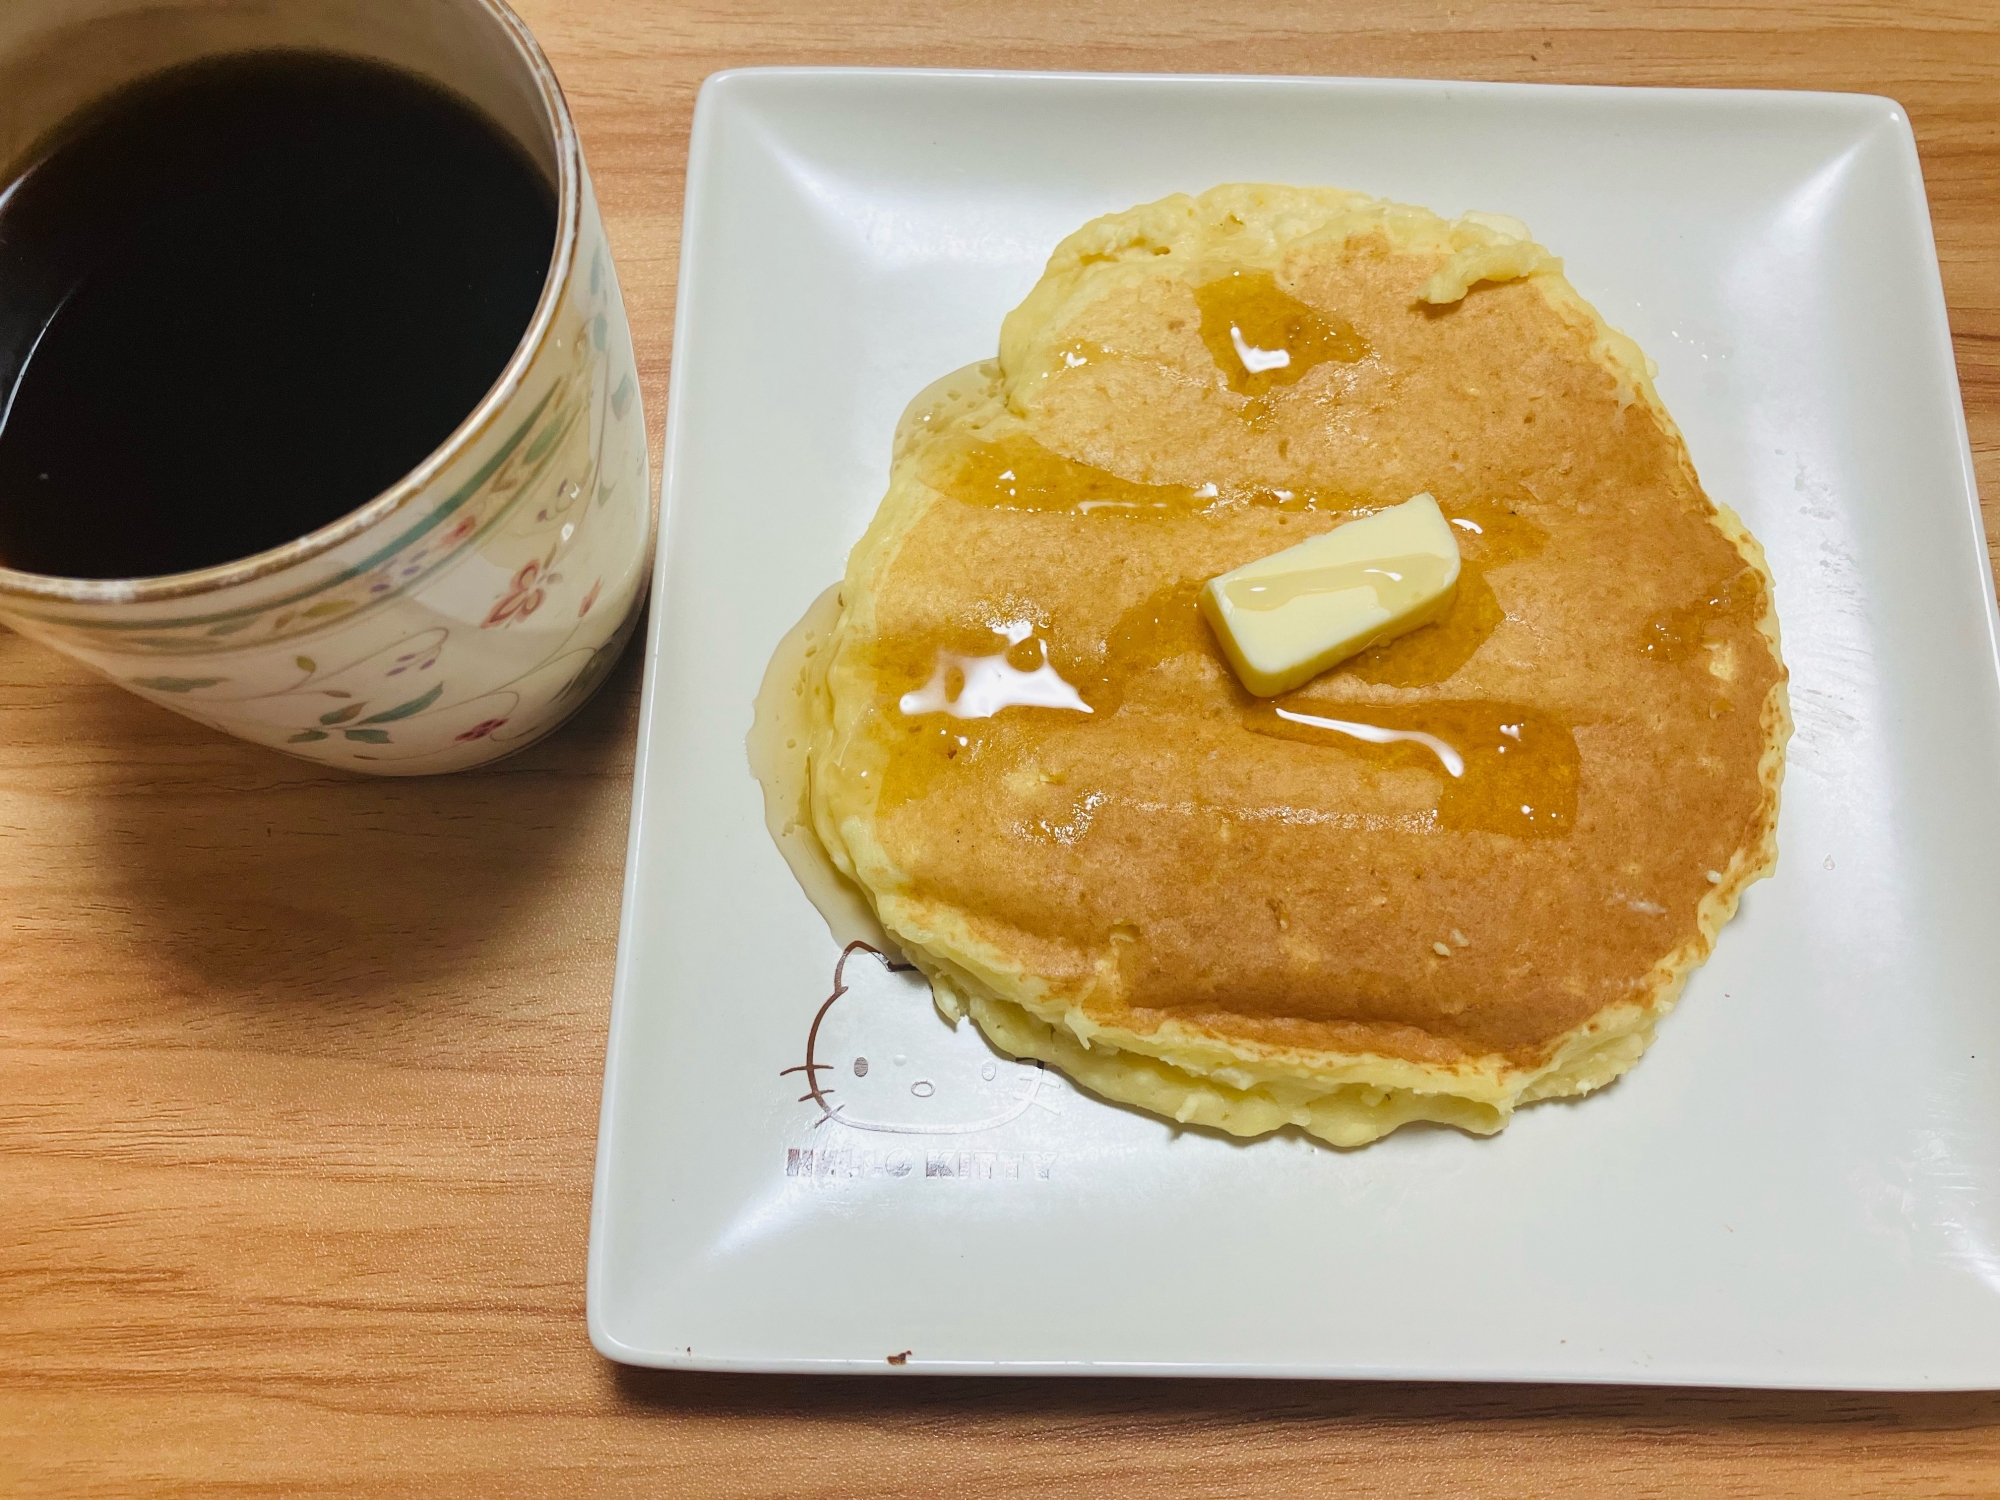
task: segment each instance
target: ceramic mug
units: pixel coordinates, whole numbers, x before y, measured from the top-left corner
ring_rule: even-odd
[[[397,484],[333,523],[274,549],[199,571],[129,580],[66,579],[0,568],[0,621],[75,658],[140,696],[229,734],[318,762],[384,775],[462,770],[525,746],[559,725],[603,680],[643,609],[654,527],[643,416],[628,325],[604,232],[567,106],[547,61],[523,23],[497,0],[10,0],[0,4],[0,166],[11,164],[74,109],[135,78],[206,56],[269,47],[322,49],[391,63],[468,97],[527,150],[557,187],[558,221],[552,262],[532,318],[498,381],[441,446]]]

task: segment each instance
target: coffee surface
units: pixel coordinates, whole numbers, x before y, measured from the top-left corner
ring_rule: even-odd
[[[468,416],[501,372],[529,323],[548,270],[557,224],[553,187],[520,147],[467,101],[384,65],[323,54],[271,52],[208,61],[142,80],[69,120],[0,185],[0,564],[37,573],[93,578],[163,575],[228,562],[299,537],[362,505],[420,463]]]

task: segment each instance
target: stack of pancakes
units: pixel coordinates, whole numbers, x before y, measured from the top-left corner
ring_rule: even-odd
[[[1096,220],[1058,246],[1041,281],[1003,326],[999,360],[953,374],[918,397],[899,428],[889,493],[847,567],[838,623],[807,677],[809,807],[816,835],[953,1017],[965,1013],[1007,1054],[1042,1059],[1103,1096],[1243,1136],[1295,1125],[1338,1146],[1360,1145],[1414,1119],[1493,1133],[1521,1102],[1591,1091],[1631,1067],[1750,882],[1770,872],[1788,714],[1771,583],[1759,548],[1732,513],[1707,499],[1636,347],[1604,324],[1519,224],[1478,214],[1459,221],[1341,191],[1232,185]],[[1256,700],[1236,680],[1194,602],[1206,579],[1427,490],[1455,525],[1464,563],[1457,598],[1444,619],[1344,662],[1283,699]]]

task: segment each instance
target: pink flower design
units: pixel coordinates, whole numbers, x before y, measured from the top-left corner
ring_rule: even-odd
[[[581,602],[578,612],[579,620],[586,615],[599,597],[603,579],[599,578],[593,584]]]
[[[525,619],[536,611],[544,601],[545,591],[541,584],[554,581],[554,575],[543,576],[543,563],[530,559],[515,575],[506,594],[495,605],[480,628],[492,628]]]
[[[507,719],[503,717],[484,720],[454,737],[457,742],[468,742],[485,738],[507,723]]]

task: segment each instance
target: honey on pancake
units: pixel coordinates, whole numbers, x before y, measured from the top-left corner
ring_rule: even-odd
[[[1441,505],[1455,530],[1463,558],[1494,568],[1539,554],[1547,544],[1549,532],[1510,503],[1488,497]]]
[[[924,794],[944,775],[997,754],[1023,758],[1049,729],[1085,714],[1102,715],[1117,711],[1130,680],[1161,662],[1193,650],[1213,649],[1195,603],[1199,581],[1166,587],[1125,613],[1094,652],[1079,652],[1072,633],[1023,621],[989,629],[981,642],[977,631],[947,630],[876,644],[875,669],[898,715],[892,720],[902,731],[880,795],[884,812]],[[997,658],[1016,674],[1050,671],[1071,687],[1081,699],[1077,708],[1052,707],[1041,694],[979,718],[961,718],[913,700],[913,690],[959,663]]]
[[[881,794],[884,811],[926,793],[944,774],[976,764],[994,753],[1025,761],[1051,730],[1118,709],[1133,680],[1165,661],[1192,651],[1218,655],[1196,605],[1197,581],[1166,587],[1125,613],[1099,647],[1096,663],[1061,631],[1013,621],[992,631],[985,654],[962,652],[963,633],[951,632],[895,645],[900,675],[884,673],[885,691],[896,696],[904,737]],[[1434,826],[1443,831],[1477,830],[1542,838],[1566,834],[1574,825],[1580,769],[1579,749],[1567,724],[1551,713],[1515,704],[1475,701],[1342,705],[1300,696],[1253,704],[1229,676],[1227,688],[1250,732],[1327,748],[1392,768],[1414,767],[1441,774]],[[957,712],[976,675],[983,683],[1013,683],[1016,693],[988,690],[975,717]],[[926,687],[896,692],[920,670]],[[1072,702],[1049,692],[1049,679],[1059,681]]]
[[[1747,624],[1762,617],[1767,607],[1763,580],[1754,569],[1743,567],[1715,586],[1695,602],[1666,612],[1647,623],[1640,635],[1639,650],[1642,655],[1662,663],[1681,663],[1694,657],[1706,643],[1710,628],[1725,621]]]
[[[1456,595],[1450,609],[1436,622],[1353,656],[1333,669],[1374,685],[1409,688],[1430,686],[1447,680],[1463,667],[1506,617],[1486,576],[1488,570],[1538,554],[1547,543],[1547,531],[1504,501],[1481,499],[1443,507],[1458,537],[1462,560]]]
[[[879,797],[884,812],[924,795],[945,773],[977,764],[994,753],[1017,759],[1029,749],[1052,716],[1065,719],[1094,713],[1101,707],[1076,693],[1078,675],[1072,662],[1051,652],[1051,632],[1029,619],[1011,619],[984,626],[945,629],[876,643],[875,663],[885,700],[881,723],[892,730],[894,744]]]
[[[1013,511],[1054,512],[1132,519],[1174,519],[1205,514],[1236,503],[1291,511],[1350,511],[1363,503],[1332,492],[1254,484],[1208,482],[1198,486],[1139,483],[1054,452],[1024,432],[995,438],[941,443],[926,458],[922,479],[932,488],[962,502]]]
[[[1375,685],[1410,688],[1429,686],[1446,681],[1466,664],[1506,617],[1480,565],[1462,561],[1455,596],[1450,607],[1439,620],[1386,643],[1366,649],[1338,664],[1332,671]]]
[[[1025,758],[1054,719],[1116,712],[1133,680],[1168,660],[1197,650],[1221,660],[1196,603],[1202,579],[1168,584],[1126,612],[1100,642],[1083,642],[1056,626],[1013,620],[978,631],[951,630],[877,645],[884,686],[905,723],[904,753],[892,759],[880,806],[886,811],[924,793],[939,776],[998,754]],[[1440,788],[1435,825],[1442,830],[1480,829],[1542,838],[1568,831],[1575,814],[1579,762],[1573,734],[1555,717],[1516,705],[1439,703],[1413,707],[1372,705],[1359,717],[1375,727],[1435,735],[1463,759],[1463,773]],[[1289,509],[1359,508],[1312,490],[1141,484],[1056,453],[1024,432],[993,439],[946,441],[929,455],[924,481],[955,500],[1004,509],[1186,521],[1239,496]],[[1549,533],[1510,502],[1481,497],[1445,507],[1465,556],[1453,605],[1442,620],[1358,655],[1333,670],[1372,684],[1399,687],[1433,686],[1451,677],[1506,618],[1485,572],[1540,553]],[[1251,731],[1346,750],[1398,767],[1422,763],[1408,740],[1376,745],[1279,716],[1283,705],[1251,707],[1228,678]],[[970,669],[980,682],[976,711],[962,706]],[[1073,703],[1046,689],[1050,679],[1075,695]]]
[[[885,696],[899,712],[895,720],[902,732],[880,795],[884,812],[927,793],[941,776],[996,755],[1025,759],[1039,740],[1056,727],[1073,724],[1080,715],[1034,702],[980,719],[948,719],[938,711],[913,715],[902,711],[912,685],[930,681],[942,662],[1001,651],[1020,654],[1016,670],[1048,667],[1076,690],[1085,708],[1095,717],[1115,713],[1133,681],[1163,662],[1196,651],[1222,660],[1196,602],[1202,580],[1189,580],[1165,586],[1123,613],[1101,640],[1085,642],[1059,625],[1033,625],[1016,641],[1008,624],[988,631],[981,643],[976,631],[946,630],[875,644],[875,665]],[[1225,670],[1229,691],[1240,704],[1250,701]]]
[[[1245,713],[1244,726],[1252,732],[1313,745],[1390,767],[1414,767],[1437,775],[1440,783],[1435,826],[1444,831],[1481,831],[1542,838],[1567,835],[1575,825],[1581,759],[1571,728],[1554,714],[1515,704],[1484,701],[1429,701],[1415,705],[1342,704],[1295,698],[1257,705]]]
[[[924,482],[960,501],[1010,510],[1158,516],[1195,513],[1218,498],[1215,486],[1152,485],[1137,483],[1055,453],[1023,432],[996,439],[941,445],[924,468]]]
[[[1112,705],[1132,679],[1167,660],[1194,651],[1206,651],[1220,662],[1221,658],[1197,603],[1203,580],[1193,579],[1167,584],[1124,612],[1103,642],[1102,670],[1094,687],[1107,706]]]
[[[1281,289],[1270,272],[1237,270],[1194,289],[1201,316],[1201,336],[1232,391],[1255,399],[1277,387],[1296,383],[1314,367],[1332,361],[1352,364],[1370,353],[1368,343],[1347,323],[1331,319]]]

